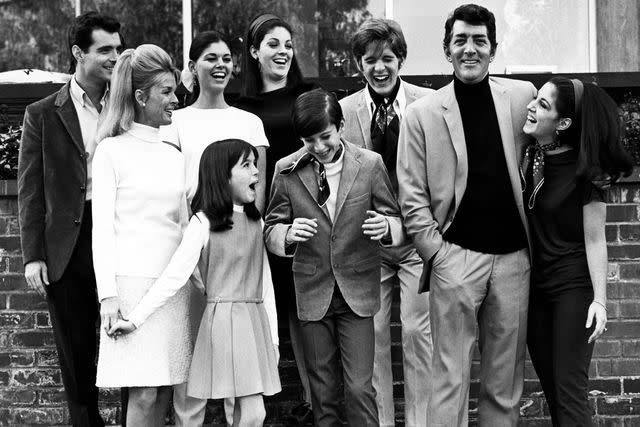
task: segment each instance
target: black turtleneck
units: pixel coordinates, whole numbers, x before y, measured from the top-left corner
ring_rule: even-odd
[[[466,189],[453,222],[444,235],[444,239],[467,249],[490,254],[502,254],[517,251],[527,246],[526,233],[518,212],[508,171],[495,107],[490,88],[488,75],[478,84],[465,84],[454,75],[454,90],[461,114],[468,157],[468,176]]]

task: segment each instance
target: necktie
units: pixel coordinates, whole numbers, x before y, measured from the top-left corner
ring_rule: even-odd
[[[288,167],[281,170],[280,174],[287,176],[294,172],[299,170],[310,164],[313,166],[314,171],[316,174],[318,189],[317,202],[320,208],[324,206],[330,195],[330,189],[326,175],[326,171],[324,165],[316,159],[313,155],[306,151],[298,160]],[[342,153],[342,144],[332,159],[332,162],[337,161]]]
[[[543,146],[536,143],[529,145],[526,149],[525,154],[521,163],[520,172],[523,183],[523,193],[527,187],[527,175],[531,168],[531,180],[532,190],[528,200],[528,209],[533,209],[535,202],[535,198],[544,182],[544,170],[545,158],[544,153],[557,148],[560,147],[560,143],[556,141]]]

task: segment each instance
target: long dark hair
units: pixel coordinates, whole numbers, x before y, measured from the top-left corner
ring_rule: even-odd
[[[242,139],[226,139],[212,143],[206,147],[200,160],[197,189],[191,204],[192,212],[202,211],[211,223],[210,230],[216,232],[231,229],[233,225],[232,217],[233,211],[233,202],[229,183],[232,168],[237,164],[240,159],[246,159],[252,152],[257,162],[258,153],[255,147]],[[243,205],[246,215],[253,220],[259,220],[261,216],[254,202]]]
[[[196,63],[202,54],[211,44],[220,42],[225,43],[230,48],[229,44],[218,31],[204,31],[195,36],[191,44],[189,51],[189,59],[195,63]],[[200,85],[196,77],[194,81],[193,89],[187,100],[186,105],[191,105],[196,101],[200,93]]]
[[[565,130],[559,132],[558,138],[561,143],[569,145],[578,151],[577,175],[589,181],[608,173],[614,180],[622,176],[629,176],[633,167],[633,161],[622,145],[622,138],[624,134],[624,127],[618,112],[618,107],[614,100],[601,88],[591,83],[584,83],[561,77],[555,77],[550,80],[557,90],[556,107],[560,118],[571,118],[572,124]],[[576,85],[580,86],[580,82],[583,89],[582,94],[578,94],[578,102],[576,102]]]
[[[242,52],[242,61],[241,96],[255,96],[261,93],[263,85],[258,62],[251,54],[251,46],[258,50],[260,45],[266,34],[274,28],[279,27],[285,28],[289,33],[293,35],[292,29],[290,25],[279,17],[269,14],[261,14],[254,18],[247,28],[244,40]],[[293,87],[303,82],[303,77],[298,64],[295,51],[287,77],[287,87]]]

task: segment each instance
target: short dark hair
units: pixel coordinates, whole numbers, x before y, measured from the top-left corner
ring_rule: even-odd
[[[120,23],[114,18],[94,11],[90,11],[76,17],[73,22],[68,31],[68,45],[70,56],[70,62],[69,73],[73,74],[76,68],[77,62],[72,52],[72,47],[76,45],[85,52],[86,52],[93,43],[92,32],[96,29],[101,29],[109,33],[119,33],[122,46],[124,49],[124,40],[120,32]]]
[[[397,22],[392,20],[375,18],[367,20],[357,29],[351,40],[351,45],[352,53],[359,66],[362,57],[366,52],[370,44],[375,43],[377,49],[382,50],[387,44],[395,55],[399,58],[401,63],[407,58],[407,45],[402,31],[400,26]]]
[[[260,14],[254,18],[247,27],[243,45],[242,54],[241,96],[254,96],[258,94],[262,91],[262,79],[260,73],[258,60],[251,55],[251,47],[258,49],[266,34],[275,28],[280,27],[284,28],[293,36],[293,31],[291,26],[287,22],[276,16],[268,14]],[[303,82],[303,77],[295,54],[294,54],[288,74],[287,79],[287,87],[293,87]]]
[[[222,34],[216,31],[205,31],[197,34],[193,39],[189,51],[189,60],[196,62],[202,54],[211,44],[220,42],[224,43],[229,47],[229,43],[223,38]],[[187,100],[186,104],[189,105],[193,104],[197,99],[200,93],[200,88],[196,79],[193,86],[193,89]]]
[[[294,104],[292,115],[292,119],[295,133],[299,137],[305,138],[315,134],[321,132],[333,123],[338,130],[343,119],[343,113],[337,98],[333,93],[321,88],[318,88],[304,93],[297,98]]]
[[[618,107],[614,100],[601,88],[591,83],[582,83],[583,92],[577,113],[576,108],[576,96],[573,82],[569,78],[555,77],[549,81],[557,88],[555,104],[559,118],[570,118],[572,122],[568,129],[559,132],[558,139],[564,144],[571,146],[578,151],[577,175],[589,181],[606,173],[610,175],[614,180],[622,175],[627,176],[631,173],[633,166],[632,158],[625,150],[622,143],[622,138],[624,134],[624,126],[618,112]]]
[[[487,35],[491,45],[491,53],[494,54],[497,48],[496,31],[496,23],[494,14],[485,7],[474,4],[466,4],[458,7],[449,16],[445,23],[445,30],[443,42],[443,48],[445,53],[449,51],[449,47],[452,37],[452,31],[454,23],[458,20],[463,21],[471,25],[484,25],[487,29]]]
[[[229,183],[232,168],[237,164],[240,159],[246,159],[252,152],[257,162],[258,156],[257,149],[246,141],[239,139],[226,139],[211,143],[204,150],[199,163],[198,184],[191,206],[194,213],[202,211],[210,222],[210,231],[215,232],[227,230],[232,228],[233,201]],[[246,215],[256,221],[262,218],[254,202],[244,205]]]

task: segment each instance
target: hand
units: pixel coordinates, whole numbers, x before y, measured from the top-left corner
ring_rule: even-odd
[[[295,243],[306,242],[317,233],[317,219],[295,218],[285,237],[285,244],[289,245]]]
[[[116,338],[121,335],[125,335],[130,333],[137,329],[137,328],[131,321],[122,319],[118,319],[112,326],[107,333],[107,335],[113,338]]]
[[[279,363],[280,357],[279,349],[279,346],[274,344],[274,350],[276,358],[276,365],[280,364]]]
[[[46,295],[45,285],[49,285],[47,264],[42,260],[30,262],[25,265],[25,271],[24,275],[29,287],[34,290],[44,298]]]
[[[590,305],[588,310],[586,326],[585,326],[588,330],[591,326],[595,317],[595,327],[594,331],[588,339],[588,344],[598,339],[606,329],[605,327],[607,322],[607,314],[604,306],[599,303],[594,301]]]
[[[604,173],[604,174],[596,176],[592,181],[592,184],[602,190],[606,190],[610,188],[611,184],[615,182],[608,173]]]
[[[366,211],[368,218],[364,222],[362,226],[363,232],[365,235],[369,236],[371,240],[380,240],[386,236],[389,231],[389,224],[386,218],[382,215],[374,211],[368,210]]]
[[[120,312],[119,301],[118,297],[111,297],[103,299],[101,302],[100,313],[102,325],[108,336],[112,326],[116,325],[117,322],[120,317]]]

